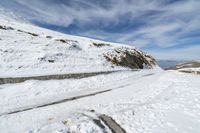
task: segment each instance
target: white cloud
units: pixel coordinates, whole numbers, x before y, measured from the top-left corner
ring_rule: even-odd
[[[75,24],[81,27],[90,26],[96,26],[96,28],[94,29],[79,31],[79,35],[102,39],[117,42],[121,42],[135,45],[140,48],[144,48],[150,46],[148,45],[154,44],[157,48],[162,49],[184,45],[183,42],[184,40],[189,42],[192,39],[196,39],[191,36],[188,36],[192,33],[200,31],[200,0],[182,0],[175,2],[166,4],[167,0],[104,0],[104,6],[100,5],[102,1],[80,0],[68,0],[68,4],[59,3],[59,1],[55,0],[14,0],[25,7],[29,9],[27,12],[20,12],[30,19],[38,21],[44,23],[53,24],[58,26],[62,26],[66,27],[72,24]],[[125,32],[107,32],[102,28],[109,28],[114,26],[118,27],[117,26],[127,20],[134,23],[138,21],[139,23],[144,24],[138,26],[136,30],[134,26]],[[200,56],[197,53],[196,56]],[[191,54],[193,54],[191,49]],[[123,16],[127,18],[123,18]],[[157,52],[161,54],[163,53]]]

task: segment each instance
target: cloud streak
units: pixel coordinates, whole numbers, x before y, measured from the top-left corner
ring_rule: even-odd
[[[184,52],[187,53],[189,58],[194,58],[194,55],[190,54],[183,49],[189,46],[194,47],[199,46],[200,42],[200,1],[198,0],[116,0],[103,0],[99,1],[89,0],[39,0],[12,0],[14,1],[1,0],[0,4],[5,8],[12,10],[34,22],[44,25],[63,27],[66,33],[72,33],[78,35],[86,36],[111,41],[132,44],[142,49],[148,49],[149,52],[152,53],[158,50],[162,51],[171,49],[176,50],[180,49]],[[196,57],[200,58],[200,54],[196,53]],[[168,55],[163,55],[162,58],[166,58]]]

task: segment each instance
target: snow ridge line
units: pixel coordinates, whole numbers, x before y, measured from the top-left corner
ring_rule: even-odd
[[[98,72],[82,73],[74,73],[70,74],[50,75],[39,76],[25,77],[12,77],[4,78],[0,78],[0,85],[4,84],[13,83],[19,83],[23,82],[27,80],[55,80],[70,79],[79,79],[93,76],[105,74],[109,74],[111,73],[123,71],[128,71],[126,70],[117,70],[113,71],[102,71]],[[133,71],[137,71],[135,70],[130,70]]]

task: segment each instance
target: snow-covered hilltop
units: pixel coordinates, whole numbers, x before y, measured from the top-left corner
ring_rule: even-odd
[[[46,75],[53,74],[70,73],[91,72],[102,71],[135,69],[152,68],[156,66],[156,63],[154,58],[140,51],[135,49],[134,47],[96,40],[87,38],[68,35],[56,32],[41,28],[25,22],[22,22],[15,18],[13,19],[8,15],[3,14],[0,11],[0,60],[0,73],[1,77],[25,76]]]
[[[180,72],[190,73],[199,74],[200,74],[200,60],[196,60],[192,61],[179,64],[173,67],[168,68],[168,70],[176,70]]]

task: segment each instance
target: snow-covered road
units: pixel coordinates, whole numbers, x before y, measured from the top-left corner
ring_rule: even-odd
[[[0,111],[1,115],[3,115],[18,112],[25,110],[29,110],[34,108],[41,107],[48,105],[55,104],[76,99],[81,98],[87,96],[93,95],[104,92],[110,90],[118,89],[119,88],[124,87],[130,84],[129,82],[133,80],[134,79],[152,74],[154,72],[148,71],[147,70],[143,72],[122,71],[115,74],[115,73],[108,75],[104,75],[93,77],[81,79],[54,80],[46,81],[37,81],[35,80],[17,84],[10,84],[4,85],[0,91],[0,103],[2,108]],[[118,76],[116,77],[114,79],[114,76]],[[20,88],[21,89],[16,89],[16,88]],[[114,82],[118,82],[117,84]]]
[[[0,132],[64,132],[102,132],[102,129],[90,119],[98,119],[98,114],[105,114],[112,117],[122,128],[131,133],[158,132],[160,133],[165,132],[194,132],[198,133],[200,129],[200,77],[193,75],[174,72],[155,72],[147,70],[145,71],[131,72],[122,72],[105,75],[101,75],[77,80],[71,80],[56,81],[26,81],[26,82],[13,85],[0,85],[0,98],[1,114],[30,106],[30,107],[59,100],[69,96],[78,96],[85,93],[91,93],[108,89],[113,89],[111,91],[71,101],[64,102],[39,108],[35,108],[30,110],[8,115],[4,115],[0,117]],[[109,132],[109,128],[105,130]]]

